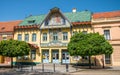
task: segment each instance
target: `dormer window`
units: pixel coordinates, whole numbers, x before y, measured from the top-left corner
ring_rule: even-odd
[[[48,21],[47,19],[45,22],[45,26],[47,26],[49,22]]]
[[[66,23],[65,19],[62,19],[62,24],[65,25]]]
[[[1,30],[4,30],[5,28],[6,27],[2,27]]]
[[[29,20],[28,23],[35,23],[35,20]]]

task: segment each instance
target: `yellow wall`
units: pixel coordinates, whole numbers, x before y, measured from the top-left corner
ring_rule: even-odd
[[[4,61],[4,59],[3,61],[4,57],[0,55],[0,63],[3,63]]]
[[[52,50],[56,49],[59,50],[59,62],[61,62],[62,56],[61,52],[63,51],[61,50],[65,50],[63,49],[67,50],[67,47],[63,46],[65,47],[57,46],[59,47],[55,46],[43,47],[40,46],[40,43],[49,43],[50,41],[49,36],[50,38],[49,29],[41,29],[43,30],[35,29],[23,29],[25,30],[22,29],[20,30],[15,30],[14,35],[14,39],[18,40],[17,39],[18,34],[22,34],[22,41],[24,41],[24,36],[25,34],[29,34],[29,41],[28,42],[32,44],[37,44],[39,47],[39,49],[37,49],[36,60],[17,60],[18,62],[22,62],[20,61],[25,62],[29,62],[33,61],[34,62],[38,62],[42,63],[42,50],[49,50],[49,62],[53,61],[52,60],[52,52],[51,54]],[[57,36],[60,37],[61,36],[61,40],[59,40],[63,43],[68,43],[70,40],[72,34],[71,33],[70,28],[61,28],[61,33],[62,34]],[[86,26],[82,25],[76,25],[78,26],[74,26],[72,29],[72,32],[76,31],[78,32],[81,31],[79,32],[85,31],[89,32],[87,33],[93,32],[91,25],[84,25]],[[64,41],[63,40],[63,36],[62,32],[68,32],[68,40]],[[36,42],[32,42],[32,33],[36,33],[37,34],[37,38]],[[43,41],[43,33],[47,33],[47,41]],[[76,63],[77,61],[73,59],[72,55],[70,58],[70,63]],[[54,31],[55,31],[59,28],[55,29],[51,29]],[[16,61],[16,58],[14,58],[14,61]],[[29,56],[30,58],[30,55]]]
[[[20,30],[15,30],[14,35],[14,39],[17,40],[18,34],[22,34],[22,41],[24,41],[24,36],[25,34],[29,34],[29,39],[28,43],[35,44],[39,45],[37,46],[40,47],[39,43],[40,45],[40,30],[38,29],[22,29]],[[37,49],[36,50],[36,60],[29,60],[31,59],[27,60],[17,60],[18,62],[22,61],[23,62],[32,62],[30,61],[35,62],[40,62],[40,52],[39,48]],[[32,33],[36,33],[37,37],[36,35],[36,41],[34,43],[32,40]],[[13,61],[16,61],[16,59],[15,57]],[[30,59],[30,54],[29,57]]]
[[[49,36],[50,38],[49,31],[48,29],[43,29],[41,32],[41,43],[49,43],[50,41]],[[62,39],[64,38],[62,38],[63,34],[61,34],[61,41],[61,42],[65,43],[63,42],[69,42],[70,40],[71,35],[70,30],[70,28],[62,28],[61,31],[61,33],[64,32],[68,32],[68,40],[63,41]],[[43,41],[43,33],[47,33],[47,41]],[[52,29],[54,31],[57,29]],[[60,37],[60,35],[57,36]]]
[[[76,25],[78,26],[73,26],[73,27],[72,31],[74,32],[78,31],[77,32],[87,31],[89,33],[93,33],[93,29],[91,25]]]

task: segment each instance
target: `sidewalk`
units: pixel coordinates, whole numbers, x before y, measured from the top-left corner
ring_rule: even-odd
[[[57,67],[53,68],[54,65],[52,64],[44,64],[44,70],[43,72],[42,65],[42,64],[39,65],[35,66],[31,67],[33,66],[26,67],[22,67],[22,70],[20,67],[19,69],[16,67],[12,68],[14,69],[8,68],[0,68],[0,75],[120,75],[120,66],[116,67],[106,67],[103,69],[102,67],[98,67],[92,66],[92,69],[87,68],[89,67],[84,67],[78,66],[76,67],[72,65],[69,65],[68,70],[68,72],[65,71],[67,71],[66,69],[66,65],[56,64],[55,66]],[[0,65],[1,66],[11,66],[9,65]],[[55,68],[55,72],[54,70]]]
[[[24,71],[31,71],[44,72],[59,72],[63,73],[70,72],[74,72],[87,70],[107,70],[105,71],[109,70],[112,71],[110,70],[114,71],[112,70],[116,71],[120,71],[120,66],[106,67],[104,68],[96,66],[92,66],[92,67],[93,68],[89,69],[88,65],[87,67],[83,66],[85,67],[81,66],[76,66],[78,67],[71,65],[70,65],[67,67],[66,65],[56,64],[55,65],[51,64],[44,64],[44,66],[41,64],[36,66],[22,67],[23,72]],[[16,71],[20,71],[21,69],[22,68],[17,69],[19,68],[16,68]]]

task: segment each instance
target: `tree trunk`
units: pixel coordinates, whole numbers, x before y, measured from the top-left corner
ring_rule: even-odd
[[[91,56],[89,56],[89,67],[91,70]]]
[[[94,62],[95,64],[93,65],[97,66],[96,56],[95,55]]]
[[[11,68],[13,68],[13,57],[11,57]]]
[[[105,66],[104,61],[104,54],[102,58],[103,68],[105,68],[105,67],[104,64]]]

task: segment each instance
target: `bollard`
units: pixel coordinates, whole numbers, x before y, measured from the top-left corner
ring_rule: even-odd
[[[77,66],[77,62],[75,65],[76,65],[76,72],[78,70]]]
[[[53,67],[55,73],[55,64],[53,64]]]
[[[33,64],[32,62],[31,69],[32,71],[33,69]]]
[[[19,70],[19,66],[20,66],[18,63],[17,67]]]
[[[21,67],[21,72],[22,70],[22,65],[20,65]]]
[[[69,65],[67,63],[66,66],[66,72],[68,72]]]
[[[42,72],[44,72],[44,64],[42,64]]]

